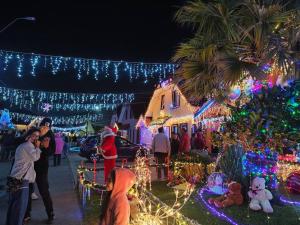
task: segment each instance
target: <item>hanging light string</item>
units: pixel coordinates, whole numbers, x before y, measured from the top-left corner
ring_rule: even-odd
[[[24,67],[29,68],[31,76],[36,76],[39,71],[43,68],[50,68],[52,75],[69,70],[75,71],[76,76],[79,81],[84,76],[91,77],[92,75],[95,80],[104,79],[111,79],[115,82],[117,82],[122,74],[126,74],[130,82],[139,79],[143,79],[146,84],[149,80],[149,78],[157,78],[160,80],[164,78],[169,74],[173,75],[177,66],[175,64],[167,63],[154,63],[134,62],[122,61],[104,60],[75,57],[68,57],[40,54],[28,53],[12,51],[0,50],[0,58],[3,63],[0,65],[5,72],[11,64],[17,65],[16,73],[18,77],[24,77]]]
[[[116,109],[117,105],[118,104],[82,104],[72,103],[68,104],[54,103],[53,105],[52,103],[50,110],[48,111],[55,112],[85,112],[100,112],[104,110],[109,111]],[[41,102],[35,102],[27,100],[22,99],[19,101],[11,101],[8,99],[7,101],[10,108],[15,108],[13,109],[36,111],[41,112],[39,111],[44,111],[45,103]]]
[[[46,116],[52,119],[54,125],[66,125],[64,124],[71,125],[77,125],[85,123],[88,121],[95,122],[99,121],[103,119],[103,115],[101,114],[86,114],[82,115],[62,116]],[[21,113],[14,112],[10,112],[10,116],[15,120],[18,121],[22,121],[26,123],[28,123],[33,120],[37,118],[41,117],[41,116],[25,114]]]
[[[134,93],[103,93],[99,94],[81,93],[52,92],[45,91],[27,90],[17,89],[4,87],[0,87],[0,98],[4,101],[10,100],[12,102],[16,102],[17,104],[22,100],[30,100],[33,104],[37,102],[43,102],[52,103],[56,102],[62,104],[70,103],[79,104],[116,104],[129,103],[134,100]]]

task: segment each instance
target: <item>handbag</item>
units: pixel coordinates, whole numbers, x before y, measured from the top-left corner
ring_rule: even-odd
[[[24,177],[25,177],[30,167],[29,165],[29,167],[25,173],[22,177],[21,179],[17,179],[17,178],[11,176],[7,176],[7,184],[6,182],[7,188],[7,192],[10,193],[14,193],[18,191],[20,189],[21,189],[23,182]]]

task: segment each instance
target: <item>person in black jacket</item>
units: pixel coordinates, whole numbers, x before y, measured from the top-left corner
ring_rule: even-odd
[[[35,162],[36,179],[36,183],[40,194],[43,200],[44,205],[48,216],[48,223],[51,224],[55,217],[54,218],[53,204],[51,196],[49,191],[48,174],[49,160],[49,156],[53,155],[56,147],[54,134],[51,129],[52,121],[50,118],[45,118],[41,121],[40,126],[41,134],[40,138],[41,144],[41,155],[39,160]],[[31,197],[29,202],[25,218],[26,216],[30,218],[31,204]],[[33,191],[34,190],[30,190],[30,196]]]

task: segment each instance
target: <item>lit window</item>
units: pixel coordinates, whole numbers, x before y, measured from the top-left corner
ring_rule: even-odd
[[[172,93],[172,106],[175,107],[179,107],[180,105],[180,96],[177,90],[174,90]]]
[[[165,109],[165,95],[162,95],[161,98],[161,110]]]

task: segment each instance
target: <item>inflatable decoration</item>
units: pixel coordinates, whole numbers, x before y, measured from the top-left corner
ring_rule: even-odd
[[[287,178],[286,183],[287,189],[290,191],[288,192],[300,194],[300,171],[294,171],[296,172],[292,172]]]

